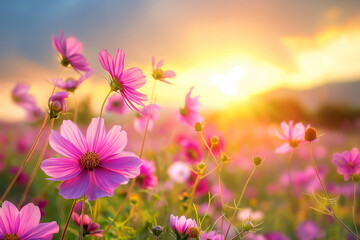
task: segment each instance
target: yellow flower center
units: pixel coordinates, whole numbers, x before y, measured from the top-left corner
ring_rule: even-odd
[[[159,80],[162,78],[163,78],[163,76],[164,72],[160,69],[155,69],[154,68],[153,73],[152,75],[154,79]]]
[[[4,240],[20,240],[20,239],[17,235],[17,233],[13,234],[6,234],[4,238]]]

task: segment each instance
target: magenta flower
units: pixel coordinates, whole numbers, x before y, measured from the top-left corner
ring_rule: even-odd
[[[99,60],[102,66],[105,70],[109,72],[111,77],[110,84],[112,90],[121,94],[124,98],[126,104],[131,110],[135,111],[140,112],[134,104],[136,104],[144,107],[143,101],[147,101],[147,96],[137,91],[136,89],[141,88],[146,82],[146,78],[141,69],[135,67],[128,69],[124,71],[124,61],[125,55],[123,50],[117,49],[114,59],[111,56],[106,50],[102,50],[99,54]]]
[[[82,50],[82,43],[78,41],[75,37],[69,37],[65,39],[63,31],[62,32],[61,30],[59,39],[57,39],[54,35],[53,38],[53,47],[59,52],[61,56],[61,60],[60,62],[62,66],[67,67],[70,65],[75,71],[82,71],[87,72],[91,69],[89,69],[89,65],[84,56],[81,54]]]
[[[24,206],[20,211],[11,203],[7,201],[4,201],[0,210],[0,239],[7,240],[50,240],[53,238],[53,234],[58,233],[59,227],[55,221],[48,223],[40,223],[40,219],[41,217],[39,207],[35,206],[34,204],[30,203]]]
[[[83,225],[84,233],[83,231],[84,236],[88,235],[92,235],[98,237],[103,237],[103,230],[99,230],[100,226],[98,223],[93,223],[92,220],[89,216],[85,214],[83,220]],[[73,212],[72,217],[72,218],[79,227],[81,224],[81,215],[80,217],[77,213]]]
[[[208,194],[209,190],[209,184],[206,178],[204,178],[199,181],[197,186],[195,190],[196,195],[198,196],[202,196],[206,194]],[[194,184],[196,180],[197,176],[198,175],[191,171],[190,176],[187,180],[187,184],[190,189]]]
[[[28,120],[33,122],[43,117],[44,113],[37,105],[36,101],[34,97],[28,93],[30,87],[27,85],[20,83],[18,83],[12,92],[12,97],[13,101],[26,111],[26,115]]]
[[[203,118],[198,112],[201,106],[201,105],[198,100],[200,96],[198,96],[191,98],[191,94],[194,87],[194,86],[190,88],[190,89],[186,96],[184,108],[180,108],[180,121],[181,123],[185,123],[192,127],[194,127],[196,122],[202,122]]]
[[[353,148],[350,152],[346,151],[341,154],[339,153],[335,153],[332,162],[337,166],[337,170],[339,174],[344,175],[344,180],[347,181],[355,174],[358,174],[360,171],[360,158],[359,151],[357,148]]]
[[[69,78],[66,80],[65,81],[62,79],[61,78],[57,80],[58,79],[53,79],[53,83],[59,88],[69,92],[74,92],[81,84],[81,83],[92,75],[93,71],[91,68],[89,71],[82,75],[76,80],[73,78]]]
[[[153,71],[152,75],[154,79],[159,80],[166,83],[170,84],[172,84],[164,79],[168,78],[172,78],[176,77],[176,75],[174,71],[172,71],[168,70],[164,72],[161,68],[163,66],[164,62],[164,60],[160,60],[157,64],[156,69],[155,66],[155,57],[152,57],[152,67]]]
[[[184,155],[187,162],[191,164],[195,164],[200,162],[201,161],[203,156],[200,145],[198,142],[193,140],[189,138],[185,138],[187,139],[183,139],[180,143],[180,145],[182,148],[183,155]]]
[[[142,111],[142,114],[139,114],[134,121],[134,127],[137,132],[142,133],[145,131],[147,120],[149,113],[150,105],[148,105],[144,107]],[[158,117],[157,112],[161,109],[158,105],[154,104],[153,104],[151,108],[151,111],[149,119],[148,128],[147,130],[150,131],[153,129],[154,119],[155,121]]]
[[[143,163],[140,168],[140,175],[136,178],[136,182],[141,188],[146,189],[151,189],[158,185],[158,179],[155,173],[156,170],[154,162],[143,160]]]
[[[308,220],[306,220],[299,225],[297,229],[297,236],[299,240],[314,240],[323,238],[325,234],[318,226],[315,222]]]
[[[177,215],[176,217],[172,214],[171,213],[170,220],[170,225],[171,227],[173,232],[177,235],[187,235],[191,227],[197,227],[196,221],[192,219],[186,219],[185,216],[181,216],[180,219]]]
[[[222,240],[224,237],[222,239],[221,234],[217,234],[216,231],[212,231],[208,233],[205,232],[201,235],[200,240]]]
[[[105,108],[106,111],[112,112],[120,114],[125,114],[128,110],[125,102],[123,97],[120,95],[119,95],[116,94],[109,97],[108,102]]]
[[[191,171],[189,167],[185,164],[181,162],[174,162],[168,169],[168,173],[171,179],[176,182],[179,183],[183,183],[190,177]]]
[[[133,153],[123,151],[127,143],[127,136],[126,132],[121,130],[121,127],[117,125],[112,127],[108,133],[106,132],[103,118],[93,118],[87,130],[86,139],[77,125],[69,120],[63,121],[60,131],[60,134],[52,130],[49,141],[51,146],[55,151],[64,156],[59,158],[50,158],[43,161],[41,167],[46,174],[52,177],[48,180],[57,181],[64,181],[60,186],[60,194],[66,199],[73,199],[78,198],[84,194],[90,200],[95,200],[101,197],[113,195],[115,189],[121,184],[126,184],[130,178],[134,178],[140,174],[140,168],[142,161]]]
[[[66,104],[65,98],[66,99],[69,95],[69,94],[70,93],[61,91],[56,93],[49,98],[48,103],[49,110],[49,114],[51,118],[56,118],[58,117],[60,113],[64,113],[68,111],[69,109]]]
[[[281,123],[281,126],[283,133],[281,133],[277,130],[275,130],[275,132],[278,136],[280,138],[286,141],[286,142],[275,150],[276,153],[286,153],[291,151],[296,148],[299,144],[305,141],[304,138],[305,126],[301,123],[297,123],[293,128],[293,121],[289,121],[289,126],[285,121]]]

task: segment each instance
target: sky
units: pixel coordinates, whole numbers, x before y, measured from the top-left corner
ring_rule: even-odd
[[[94,74],[79,88],[79,98],[91,95],[94,110],[100,109],[103,100],[108,91],[105,72],[98,61],[98,53],[105,48],[113,55],[118,47],[125,51],[125,68],[140,67],[147,76],[148,82],[141,91],[147,94],[151,92],[151,58],[165,59],[164,70],[173,70],[178,74],[173,85],[157,84],[156,100],[158,104],[180,107],[184,104],[184,99],[191,86],[195,86],[193,95],[199,95],[204,109],[221,109],[237,102],[280,87],[287,87],[301,89],[338,81],[354,81],[360,79],[360,1],[356,0],[341,1],[329,0],[306,1],[290,0],[254,0],[250,1],[234,0],[120,0],[115,1],[75,0],[50,1],[46,0],[28,1],[5,1],[0,2],[0,98],[1,104],[0,119],[9,120],[18,120],[24,118],[23,111],[11,102],[11,91],[17,82],[28,83],[40,106],[45,106],[51,90],[51,81],[59,73],[59,65],[56,53],[52,47],[51,36],[59,34],[62,29],[66,36],[74,36],[83,43],[83,53],[94,70]],[[72,72],[63,70],[61,78]]]

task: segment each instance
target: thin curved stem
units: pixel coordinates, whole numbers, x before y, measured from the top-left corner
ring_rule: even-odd
[[[73,120],[76,124],[78,116],[78,104],[77,99],[75,94],[75,90],[73,93],[74,99],[74,106],[75,104],[74,109],[74,116]]]
[[[146,126],[145,128],[145,132],[143,137],[142,142],[140,153],[140,158],[142,157],[144,146],[148,130],[148,127],[151,114],[151,111],[153,103],[156,84],[157,80],[155,80],[153,86],[152,90],[150,103],[149,110],[147,118]]]
[[[233,214],[230,220],[228,228],[225,236],[225,240],[226,240],[229,233],[230,227],[231,227],[235,217],[237,210],[239,207],[241,201],[243,197],[245,191],[247,187],[249,182],[253,175],[255,171],[257,166],[255,165],[251,173],[246,182],[239,199],[236,206]]]
[[[357,239],[360,240],[359,236],[352,231],[348,226],[343,223],[341,219],[337,216],[332,205],[327,191],[321,179],[312,154],[311,142],[309,142],[309,146],[310,156],[313,166],[318,178],[324,192],[329,204],[330,212],[330,216],[334,217],[337,222],[350,233]]]
[[[83,240],[83,228],[85,208],[85,195],[84,193],[83,198],[82,212],[81,215],[80,230],[80,240]]]
[[[111,223],[108,226],[103,233],[104,237],[105,236],[107,232],[108,232],[115,222],[120,215],[128,200],[135,185],[136,179],[133,179],[130,187],[122,204],[117,212],[116,216],[115,217]],[[149,120],[150,118],[152,105],[154,100],[155,90],[157,80],[155,80],[152,91],[151,96],[150,104],[145,131],[142,141],[139,157],[141,160],[142,156],[144,147],[145,140],[147,135]]]
[[[62,69],[61,65],[57,75],[55,83],[53,87],[51,95],[53,95],[55,91],[59,77],[60,77],[60,74],[62,70]]]
[[[18,205],[18,206],[19,211],[26,197],[28,191],[36,174],[38,169],[45,154],[46,150],[48,146],[49,141],[49,137],[53,127],[55,118],[54,120],[53,118],[51,121],[49,130],[46,138],[46,142],[45,142],[41,153],[39,157],[35,167],[29,180],[24,191],[24,192]]]
[[[356,232],[356,235],[359,235],[358,232],[357,224],[356,219],[356,184],[358,183],[354,182],[354,189],[353,204],[352,213],[353,211],[353,220]]]
[[[224,198],[222,184],[221,174],[222,172],[222,164],[220,164],[218,172],[218,179],[219,185],[221,196],[222,209],[224,209]]]
[[[102,118],[103,110],[105,104],[108,98],[113,91],[111,88],[108,94],[107,94],[102,105],[100,113],[100,118]]]
[[[74,202],[71,209],[69,214],[67,220],[66,224],[62,233],[61,240],[63,240],[65,236],[70,220],[72,216],[72,214],[75,208],[77,201],[78,200],[74,199]]]
[[[19,176],[23,170],[26,164],[29,160],[33,153],[39,141],[42,134],[45,129],[48,122],[48,115],[45,116],[43,123],[39,132],[26,158],[19,168],[13,179],[2,196],[0,200],[0,202],[4,201],[4,200],[11,189],[15,183]]]
[[[213,155],[212,148],[214,146],[210,146],[212,147],[210,148],[206,141],[202,132],[201,130],[200,134],[203,141],[210,154],[211,154],[217,166],[219,166],[219,165],[214,154]]]

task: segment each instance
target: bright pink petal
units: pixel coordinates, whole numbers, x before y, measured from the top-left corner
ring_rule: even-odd
[[[73,37],[69,37],[66,39],[67,55],[68,56],[75,54],[81,54],[82,50],[82,43],[77,40],[77,38]]]
[[[112,77],[119,77],[115,75],[113,70],[114,68],[112,56],[104,49],[99,54],[99,60],[102,66],[105,70],[109,72]]]
[[[117,49],[117,50],[114,61],[114,72],[115,76],[120,76],[123,71],[124,67],[124,62],[125,54],[123,50]]]
[[[7,201],[4,201],[1,208],[0,214],[0,218],[2,221],[2,223],[6,233],[13,234],[17,232],[19,227],[20,219],[18,218],[19,212],[17,208],[11,203]]]
[[[152,68],[154,71],[155,61],[155,57],[153,55],[152,60]]]
[[[167,70],[169,71],[165,71],[163,75],[164,78],[172,78],[176,77],[176,73],[173,71]]]
[[[65,198],[66,199],[73,199],[81,197],[88,189],[89,187],[89,173],[87,173],[92,171],[82,170],[77,176],[71,179],[65,181],[60,185],[60,189],[59,194]]]
[[[83,155],[81,151],[74,146],[70,141],[66,139],[56,132],[57,131],[52,130],[51,134],[49,138],[49,143],[52,148],[57,152],[61,154],[70,158],[76,159],[80,159],[82,155]]]
[[[99,166],[112,170],[119,170],[124,171],[135,168],[139,168],[141,166],[142,162],[139,157],[135,154],[131,152],[128,152],[124,151],[122,152],[117,154],[107,158],[108,159],[102,159]]]
[[[40,222],[41,215],[39,207],[38,207],[31,203],[30,203],[26,205],[20,210],[20,216],[19,214],[20,219],[20,223],[18,231],[18,235],[23,237],[30,233],[30,230],[38,225]]]
[[[58,181],[62,181],[70,179],[76,176],[80,173],[82,169],[80,161],[75,159],[65,158],[59,157],[61,158],[50,158],[43,161],[41,165],[41,168],[47,175],[53,177],[47,180]]]
[[[59,232],[59,227],[55,221],[47,223],[42,223],[33,228],[29,233],[29,234],[21,238],[21,240],[51,240],[53,237],[53,235]]]
[[[117,125],[114,125],[107,134],[103,144],[102,145],[103,147],[98,149],[98,153],[100,157],[100,159],[106,159],[106,158],[115,154],[121,153],[126,146],[127,144],[127,136],[126,132],[121,130],[121,126]]]
[[[124,86],[126,86],[130,87],[134,89],[137,89],[143,86],[146,82],[146,77],[143,73],[141,69],[134,67],[135,68],[130,68],[124,71],[119,80]]]
[[[288,144],[290,143],[286,143],[282,145],[275,150],[276,153],[286,153],[291,151],[292,149],[292,147]]]
[[[92,151],[99,152],[104,143],[105,137],[106,139],[106,134],[104,120],[103,118],[93,118],[89,126],[88,127],[86,134],[86,139],[88,147],[88,151]]]
[[[86,192],[86,197],[90,200],[95,200],[99,198],[107,196],[112,197],[114,192],[113,190],[109,189],[105,190],[101,188],[97,182],[97,179],[95,178],[94,171],[89,171],[89,186],[87,191]]]
[[[159,69],[163,66],[164,62],[163,58],[162,60],[160,60],[157,64],[157,69]]]
[[[126,184],[129,180],[121,174],[117,172],[106,169],[107,168],[98,167],[93,170],[94,172],[94,176],[99,187],[107,191],[116,189],[120,184]]]
[[[61,126],[60,131],[61,136],[68,140],[74,144],[76,148],[80,150],[82,154],[86,153],[87,149],[87,143],[85,138],[83,134],[77,125],[78,124],[76,124],[70,120],[64,120]]]

